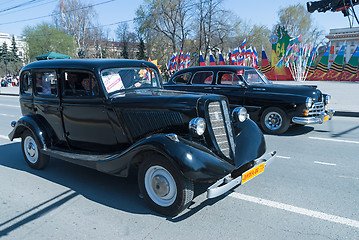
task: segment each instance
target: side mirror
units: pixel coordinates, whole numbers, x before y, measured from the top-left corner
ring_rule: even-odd
[[[245,87],[245,83],[241,81],[238,81],[237,84],[238,85],[242,87]]]

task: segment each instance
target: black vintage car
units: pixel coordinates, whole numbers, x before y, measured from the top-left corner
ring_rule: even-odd
[[[171,78],[167,84],[163,84],[165,89],[196,92],[201,92],[224,95],[228,97],[230,108],[233,109],[240,106],[244,106],[248,111],[251,118],[260,125],[265,132],[272,134],[280,134],[286,132],[291,123],[303,125],[310,124],[318,124],[331,119],[335,111],[327,109],[330,99],[330,95],[324,94],[315,86],[297,86],[274,84],[267,80],[264,74],[255,68],[240,66],[229,66],[215,66],[193,67],[178,71]]]
[[[163,89],[158,69],[154,64],[145,61],[109,60],[46,60],[28,64],[22,70],[20,76],[20,103],[23,116],[16,122],[12,122],[13,129],[9,136],[10,140],[22,137],[22,150],[25,160],[31,168],[38,169],[45,168],[51,156],[120,177],[126,177],[131,167],[137,167],[139,188],[145,199],[154,210],[165,215],[175,215],[185,208],[193,200],[194,182],[209,182],[214,183],[207,190],[207,198],[213,198],[223,194],[237,185],[242,184],[264,171],[264,167],[276,156],[275,152],[267,152],[264,137],[255,123],[248,118],[245,108],[237,108],[230,114],[226,96],[168,91]]]

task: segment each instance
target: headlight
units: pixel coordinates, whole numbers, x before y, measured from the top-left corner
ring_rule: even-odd
[[[331,96],[330,95],[326,95],[325,100],[325,104],[329,104],[331,99]]]
[[[312,107],[313,102],[312,98],[308,97],[307,96],[306,103],[306,107],[308,108]]]
[[[234,109],[232,113],[232,118],[233,116],[234,121],[238,121],[242,122],[246,120],[248,116],[246,108],[242,107],[238,107]]]
[[[202,118],[195,118],[190,121],[189,126],[190,131],[200,136],[205,132],[206,126],[205,120]]]

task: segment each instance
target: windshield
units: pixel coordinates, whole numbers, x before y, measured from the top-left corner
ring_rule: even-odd
[[[270,84],[270,83],[263,73],[259,71],[256,69],[246,69],[242,75],[243,79],[245,80],[248,85],[261,84]]]
[[[132,67],[130,68],[113,68],[105,69],[101,71],[101,79],[106,89],[107,93],[111,93],[127,89],[146,88],[159,88],[159,77],[157,73],[154,69],[142,67]]]

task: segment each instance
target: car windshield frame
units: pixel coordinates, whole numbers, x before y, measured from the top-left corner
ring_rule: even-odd
[[[161,88],[160,81],[160,76],[154,68],[148,67],[142,67],[119,67],[105,68],[100,71],[100,80],[102,83],[107,94],[110,95],[120,92],[136,89],[156,89]]]
[[[245,81],[247,85],[259,85],[270,84],[270,82],[262,72],[258,70],[253,68],[254,69],[245,69],[243,75],[241,75],[243,80]],[[253,75],[253,74],[257,74],[258,78],[254,78],[257,80],[253,81],[251,81],[247,78],[249,77],[245,77],[246,73],[248,74],[249,73]]]

